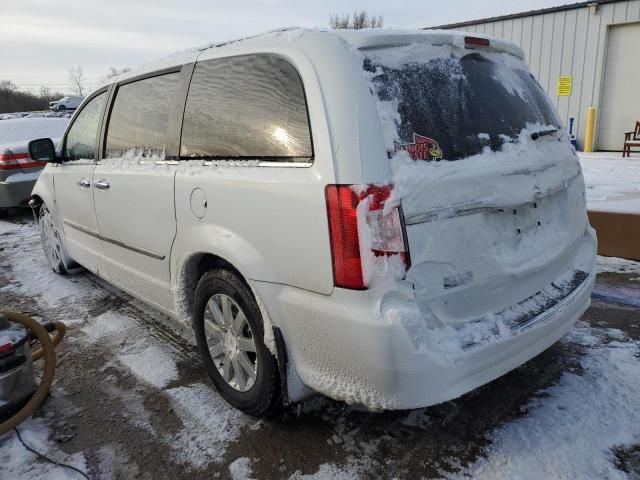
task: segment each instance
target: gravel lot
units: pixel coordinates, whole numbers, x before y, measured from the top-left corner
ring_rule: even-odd
[[[88,273],[60,278],[48,270],[40,248],[39,237],[28,212],[16,212],[9,221],[0,221],[0,307],[25,312],[43,321],[63,320],[70,330],[58,350],[58,367],[53,392],[35,417],[19,427],[25,442],[57,461],[68,463],[99,479],[226,478],[461,478],[640,478],[640,265],[627,262],[603,262],[592,306],[569,335],[536,358],[507,375],[456,400],[430,408],[413,411],[370,413],[319,397],[288,408],[279,419],[266,421],[253,419],[230,408],[214,391],[189,340],[171,328],[169,319]],[[38,459],[20,444],[14,432],[0,438],[0,478],[82,478],[79,474]]]

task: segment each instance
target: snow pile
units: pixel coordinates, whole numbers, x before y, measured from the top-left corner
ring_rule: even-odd
[[[246,420],[243,414],[225,402],[211,387],[199,383],[183,387],[172,388],[165,391],[170,398],[174,406],[174,411],[183,422],[184,428],[175,435],[166,439],[166,443],[173,449],[174,455],[179,461],[189,463],[198,468],[204,467],[212,461],[217,462],[222,461],[228,445],[239,437]]]
[[[346,467],[341,467],[334,464],[325,463],[321,465],[316,473],[304,475],[299,471],[295,472],[290,478],[290,480],[326,480],[330,479],[335,480],[357,480],[363,477],[363,473],[360,469],[348,466]]]
[[[55,143],[61,138],[70,118],[20,118],[16,119],[5,120],[0,122],[0,147],[4,146],[23,145],[25,148],[30,140],[41,138],[53,138]]]
[[[606,272],[613,273],[636,274],[640,275],[640,262],[615,257],[597,256],[597,262],[598,272],[602,273]]]
[[[550,126],[538,124],[527,124],[515,140],[503,144],[500,151],[487,150],[479,154],[452,162],[445,161],[435,162],[414,161],[404,152],[398,152],[391,160],[391,180],[398,190],[397,194],[402,200],[404,209],[410,213],[432,209],[442,209],[441,215],[451,214],[448,210],[454,210],[462,206],[478,204],[503,206],[524,204],[532,202],[532,191],[522,188],[496,188],[496,184],[507,175],[513,176],[513,182],[518,181],[517,174],[538,173],[536,181],[540,183],[538,194],[543,195],[558,188],[579,175],[579,166],[577,161],[570,161],[576,158],[568,141],[557,141],[552,135],[534,140],[530,137],[532,133],[550,128]],[[467,181],[467,191],[445,191],[445,187],[461,187],[451,182],[456,179]],[[542,173],[556,167],[559,178],[555,178],[555,182]],[[567,156],[567,161],[556,164],[557,158]],[[487,198],[485,192],[490,192],[491,196]]]
[[[229,466],[229,470],[232,480],[251,480],[252,471],[251,464],[251,460],[246,457],[241,457],[233,461]]]
[[[91,318],[81,327],[81,331],[93,342],[101,340],[106,337],[113,336],[121,336],[128,333],[134,326],[132,320],[114,311],[108,311],[100,315]]]
[[[174,357],[163,346],[151,344],[147,346],[141,351],[133,353],[119,354],[118,359],[138,378],[158,388],[163,388],[171,382],[178,378],[178,372]]]
[[[20,442],[14,431],[0,438],[0,477],[5,479],[37,480],[46,478],[48,480],[64,480],[79,477],[78,474],[66,468],[49,463],[40,461],[36,455],[28,451]],[[49,431],[43,419],[29,419],[18,428],[25,443],[37,451],[52,458],[53,460],[70,465],[86,472],[88,468],[85,458],[82,452],[75,453],[66,457],[48,441]]]
[[[531,478],[628,478],[614,466],[613,448],[640,443],[640,370],[639,366],[640,342],[632,341],[618,330],[594,330],[581,323],[570,335],[567,341],[588,347],[587,354],[580,363],[584,370],[581,374],[565,373],[558,384],[543,391],[541,396],[530,404],[528,415],[491,434],[492,443],[485,456],[468,468],[459,478],[496,479]],[[608,338],[602,334],[612,334]]]

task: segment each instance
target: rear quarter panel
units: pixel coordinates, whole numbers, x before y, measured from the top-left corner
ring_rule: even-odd
[[[267,53],[279,55],[293,64],[302,78],[306,96],[314,151],[313,164],[303,167],[283,166],[257,166],[255,162],[228,162],[220,161],[208,166],[197,166],[196,162],[180,161],[176,174],[175,187],[177,234],[172,251],[171,266],[174,288],[179,288],[180,274],[185,261],[194,254],[211,253],[228,261],[248,280],[285,284],[328,295],[333,291],[333,275],[324,189],[326,184],[335,182],[334,159],[335,154],[328,124],[324,97],[315,65],[302,50],[281,45],[283,41],[275,41],[271,47],[263,38],[258,49],[246,41],[233,48],[226,48],[222,56],[214,49],[205,52],[198,60],[255,53]],[[191,195],[195,188],[202,189],[206,198],[207,206],[205,216],[197,219],[191,209]]]
[[[194,253],[211,253],[229,262],[248,280],[282,283],[327,294],[333,290],[333,279],[323,187],[314,168],[290,168],[247,166],[209,166],[201,167],[185,165],[176,174],[176,198],[177,234],[172,252],[173,272],[180,271],[180,266]],[[191,209],[191,194],[196,189],[203,190],[207,204],[205,216],[197,219]]]

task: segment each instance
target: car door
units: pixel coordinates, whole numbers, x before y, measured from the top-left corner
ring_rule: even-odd
[[[93,173],[94,202],[106,276],[120,287],[167,311],[174,310],[170,286],[169,255],[176,231],[174,192],[175,161],[182,106],[178,108],[181,86],[180,68],[148,76],[133,79],[117,85],[113,95],[109,117],[104,129],[104,153]]]
[[[65,237],[67,249],[74,260],[94,272],[98,272],[98,253],[100,246],[91,185],[91,181],[97,158],[98,135],[105,109],[108,92],[104,88],[87,101],[72,121],[64,140],[62,150],[63,162],[55,166],[53,177],[55,196],[55,205]]]

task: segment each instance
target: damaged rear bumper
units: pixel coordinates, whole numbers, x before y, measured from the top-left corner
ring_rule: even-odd
[[[505,315],[501,312],[476,320],[486,328],[473,329],[474,320],[467,322],[468,329],[451,326],[434,327],[422,315],[414,302],[407,302],[411,292],[384,294],[374,290],[359,292],[337,289],[329,297],[288,286],[257,282],[254,286],[267,308],[270,316],[282,331],[289,357],[289,382],[300,380],[305,386],[335,399],[376,409],[408,409],[428,406],[450,400],[503,375],[539,354],[561,338],[588,308],[595,277],[595,240],[592,229],[588,229],[581,243],[581,260],[571,265],[546,288],[520,303],[530,308],[514,308],[518,315]],[[488,320],[498,318],[505,320],[495,323]],[[305,390],[295,387],[292,392]]]

